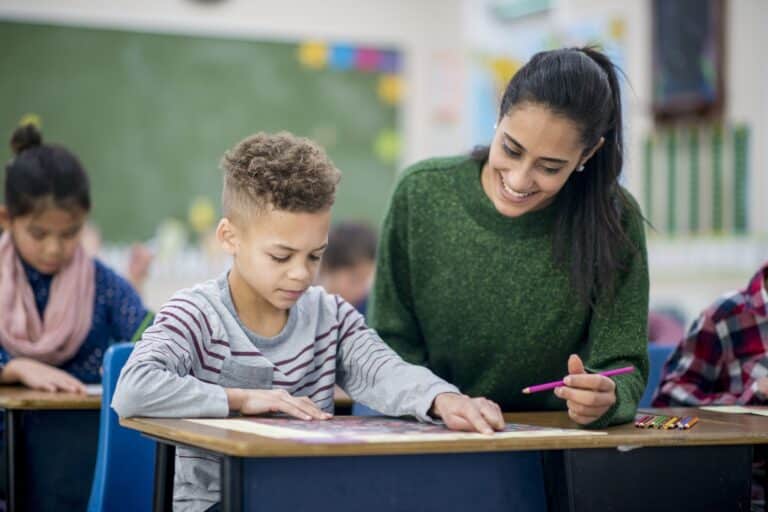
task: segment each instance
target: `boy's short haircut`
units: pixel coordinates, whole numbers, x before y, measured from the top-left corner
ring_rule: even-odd
[[[260,132],[248,137],[226,152],[220,164],[224,175],[222,198],[223,214],[227,217],[246,217],[253,211],[262,211],[271,206],[278,210],[300,213],[313,213],[329,209],[334,202],[336,188],[340,180],[341,174],[331,161],[323,149],[307,138],[299,137],[287,132],[272,134]]]
[[[323,256],[322,265],[324,271],[332,271],[352,267],[358,263],[376,260],[377,236],[374,230],[366,224],[357,222],[343,222],[333,226],[329,233],[328,246]]]

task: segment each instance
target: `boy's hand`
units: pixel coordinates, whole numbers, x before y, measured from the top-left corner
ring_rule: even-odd
[[[596,374],[587,374],[580,358],[576,354],[569,356],[568,365],[569,375],[564,378],[565,386],[556,388],[554,392],[556,396],[567,401],[568,413],[570,418],[577,423],[584,425],[594,422],[609,410],[616,401],[615,388],[615,382],[610,378]]]
[[[27,358],[14,358],[3,368],[0,379],[4,383],[20,383],[32,389],[53,392],[61,391],[82,394],[86,393],[85,385],[79,380],[68,373],[56,367]]]
[[[455,430],[475,432],[486,434],[492,434],[494,430],[504,430],[505,422],[500,407],[495,403],[485,398],[471,398],[465,395],[453,393],[440,393],[435,399],[430,413],[442,419],[448,428]]]
[[[225,388],[231,411],[239,411],[245,415],[254,415],[280,412],[304,420],[325,420],[330,419],[332,415],[321,410],[307,397],[294,397],[283,389],[269,390],[261,390]]]

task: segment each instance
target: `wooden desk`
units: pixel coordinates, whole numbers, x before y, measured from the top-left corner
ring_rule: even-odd
[[[6,470],[5,479],[9,511],[58,510],[84,510],[87,505],[96,458],[101,397],[63,393],[55,393],[36,391],[18,386],[0,386],[0,407],[5,413],[4,442]]]
[[[687,510],[749,510],[752,445],[768,443],[768,418],[718,414],[692,409],[668,409],[663,414],[696,415],[703,419],[689,431],[640,430],[630,424],[606,429],[607,436],[563,436],[533,439],[514,438],[424,442],[382,443],[306,444],[215,428],[172,419],[122,418],[121,425],[138,430],[158,440],[158,452],[165,451],[165,460],[172,460],[173,446],[191,446],[222,456],[222,511],[244,510],[259,500],[268,510],[273,503],[298,509],[304,504],[318,503],[317,491],[323,493],[320,502],[333,498],[334,510],[459,510],[466,506],[484,510],[542,510],[542,495],[546,495],[550,510],[679,510],[682,502]],[[577,428],[563,412],[505,414],[506,421],[556,427]],[[169,504],[169,489],[156,488],[166,501],[155,505],[158,511]],[[156,484],[172,482],[158,470]],[[302,495],[310,497],[304,502],[293,502]],[[531,469],[529,474],[514,467]],[[327,497],[331,489],[337,494]]]

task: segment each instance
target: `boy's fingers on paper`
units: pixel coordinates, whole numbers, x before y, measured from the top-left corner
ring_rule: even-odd
[[[490,426],[496,430],[503,430],[506,425],[500,407],[494,402],[484,398],[478,398],[473,400],[475,400],[479,407],[480,412]]]
[[[316,403],[312,401],[309,397],[298,397],[297,399],[302,402],[306,404],[313,412],[313,416],[319,419],[327,419],[331,417],[331,415],[319,408]]]
[[[452,430],[463,431],[473,431],[474,429],[471,423],[467,420],[459,415],[452,414],[447,416],[444,420],[445,424]]]
[[[282,412],[303,420],[311,420],[312,416],[294,404],[284,400],[280,400],[274,404],[274,412]]]
[[[308,403],[307,401],[287,395],[288,396],[281,396],[283,403],[286,403],[300,411],[304,415],[309,417],[305,419],[320,419],[323,417],[323,413],[312,403]]]
[[[481,433],[488,434],[493,433],[493,430],[476,406],[470,400],[467,406],[463,407],[461,411],[463,415],[472,425],[474,430]]]
[[[297,402],[301,404],[303,410],[307,411],[314,419],[327,419],[328,415],[318,407],[312,400],[307,397],[292,397]]]
[[[611,379],[602,375],[594,374],[579,374],[577,375],[568,375],[564,380],[568,387],[594,390],[607,392],[615,390],[615,382]]]
[[[488,424],[495,430],[503,430],[505,427],[505,422],[501,413],[493,408],[489,407],[481,407],[480,411],[482,415],[485,419]]]

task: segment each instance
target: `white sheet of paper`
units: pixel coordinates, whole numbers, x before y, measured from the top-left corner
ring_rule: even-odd
[[[97,396],[102,394],[103,389],[101,384],[86,384],[85,386],[86,390],[86,394],[90,396]]]
[[[700,409],[709,411],[732,414],[754,414],[764,416],[768,416],[768,407],[745,406],[739,405],[732,405],[728,406],[706,406],[700,407]]]
[[[404,434],[398,433],[360,433],[350,429],[349,436],[350,442],[367,442],[374,443],[397,442],[415,442],[499,438],[534,438],[560,436],[578,436],[605,435],[606,432],[566,429],[547,428],[535,431],[500,432],[490,435],[475,433],[449,432],[437,434],[427,433]],[[312,442],[333,441],[338,442],[342,434],[338,431],[330,432],[300,430],[288,427],[271,425],[235,418],[225,419],[186,419],[185,421],[216,428],[253,434],[266,437],[281,439]]]

